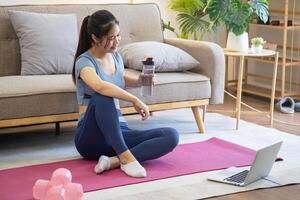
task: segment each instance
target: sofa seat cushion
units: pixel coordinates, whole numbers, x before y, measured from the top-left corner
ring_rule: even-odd
[[[155,84],[154,89],[153,96],[147,97],[142,97],[140,94],[140,88],[131,88],[125,89],[133,94],[137,96],[147,104],[151,105],[152,104],[172,102],[194,100],[211,98],[211,86],[209,78],[200,74],[195,73],[187,71],[183,72],[176,72],[160,73],[156,73],[155,80]],[[132,69],[125,69],[125,73],[131,76],[137,77],[140,72]],[[120,101],[120,107],[127,107],[132,106],[132,104],[124,101]]]
[[[11,97],[26,96],[40,94],[56,93],[69,92],[75,92],[76,88],[72,81],[72,78],[70,74],[62,74],[60,75],[44,75],[22,76],[8,76],[0,77],[0,98],[5,97]]]
[[[0,77],[0,119],[10,119],[59,114],[78,112],[78,107],[77,103],[75,86],[72,81],[71,75],[36,75],[32,76],[14,76]],[[184,72],[156,73],[156,80],[154,90],[154,95],[151,97],[141,97],[140,92],[140,88],[128,88],[127,91],[139,97],[147,104],[174,102],[210,98],[211,94],[210,93],[210,79],[205,76],[195,73],[186,71]],[[130,69],[126,69],[125,72],[131,76],[138,76],[140,72]],[[121,107],[125,107],[132,106],[131,103],[121,101],[120,103]]]
[[[0,119],[9,119],[48,115],[70,113],[77,112],[78,109],[75,91],[75,87],[72,81],[71,75],[35,75],[33,76],[12,76],[0,77]]]

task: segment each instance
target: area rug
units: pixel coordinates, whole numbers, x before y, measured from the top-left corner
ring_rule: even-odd
[[[85,192],[125,185],[133,184],[137,183],[189,174],[226,168],[232,166],[246,166],[251,164],[255,155],[255,151],[230,142],[225,141],[217,138],[212,138],[205,141],[194,143],[180,145],[172,152],[162,158],[146,162],[143,164],[147,171],[148,176],[145,178],[131,178],[127,176],[119,169],[111,170],[99,175],[93,174],[94,161],[89,161],[81,159],[38,165],[9,169],[0,171],[0,195],[3,200],[15,199],[26,200],[32,199],[32,187],[37,179],[49,179],[53,171],[58,168],[66,168],[72,171],[73,177],[73,182],[82,184]]]
[[[126,118],[132,128],[140,129],[144,129],[167,126],[176,128],[180,134],[180,143],[193,143],[207,140],[213,137],[216,137],[248,148],[257,150],[277,141],[282,140],[283,144],[278,156],[284,158],[284,161],[275,163],[268,178],[274,182],[271,182],[263,179],[244,187],[238,187],[220,183],[208,181],[207,177],[216,171],[203,172],[135,184],[128,185],[93,191],[84,193],[83,200],[106,199],[125,199],[136,200],[141,199],[145,200],[149,199],[178,199],[182,200],[187,199],[200,199],[246,191],[262,188],[267,188],[296,183],[300,183],[300,137],[282,132],[275,129],[263,127],[249,122],[241,121],[239,131],[235,130],[235,119],[218,114],[212,113],[207,113],[205,120],[206,134],[199,134],[191,109],[179,109],[160,112],[155,112],[152,117],[145,121],[141,121],[139,116],[127,116]],[[73,144],[74,134],[75,129],[74,125],[62,126],[63,133],[57,138],[54,134],[53,126],[49,125],[47,130],[35,131],[27,130],[26,134],[9,135],[0,139],[0,169],[5,169],[24,166],[80,158]]]

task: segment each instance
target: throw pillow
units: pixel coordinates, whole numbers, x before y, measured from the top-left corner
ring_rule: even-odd
[[[186,52],[178,48],[164,43],[149,41],[139,42],[127,44],[119,48],[119,51],[124,61],[124,64],[126,67],[138,70],[142,70],[142,62],[140,62],[146,58],[144,57],[153,57],[154,62],[155,66],[155,71],[159,72],[182,71],[191,69],[198,66],[200,63]]]
[[[77,46],[78,39],[77,22],[77,18],[75,14],[59,15],[61,14],[46,14],[17,11],[9,11],[9,15],[14,29],[18,37],[21,51],[21,75],[28,75],[66,73],[71,73],[75,53]]]

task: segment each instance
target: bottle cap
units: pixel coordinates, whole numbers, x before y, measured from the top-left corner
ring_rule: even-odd
[[[144,60],[141,62],[145,65],[154,65],[153,57],[146,57],[145,60]]]

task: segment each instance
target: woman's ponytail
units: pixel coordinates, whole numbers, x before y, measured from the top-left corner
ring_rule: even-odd
[[[91,46],[91,39],[87,31],[88,24],[90,16],[86,16],[83,20],[80,31],[79,39],[76,53],[74,58],[72,74],[72,78],[74,83],[76,84],[75,70],[75,66],[76,60],[81,54],[88,50]]]

